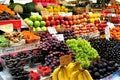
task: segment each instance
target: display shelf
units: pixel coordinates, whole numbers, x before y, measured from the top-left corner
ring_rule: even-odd
[[[0,56],[5,54],[8,53],[18,52],[26,50],[30,50],[38,48],[40,45],[40,43],[38,42],[34,42],[36,43],[26,44],[22,46],[12,47],[1,48],[0,51]]]

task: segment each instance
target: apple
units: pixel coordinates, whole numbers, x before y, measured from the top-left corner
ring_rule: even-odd
[[[47,31],[47,29],[44,25],[43,27],[41,27],[42,32],[43,31]]]
[[[66,28],[70,28],[70,25],[66,25]]]
[[[55,15],[54,18],[54,20],[59,20],[59,15]]]
[[[46,21],[46,27],[50,26],[50,21]]]
[[[68,21],[65,21],[65,25],[68,25]]]
[[[77,19],[76,15],[73,15],[73,20],[76,20]]]
[[[65,18],[63,16],[59,16],[59,19],[62,20]]]
[[[35,30],[37,31],[41,31],[43,30],[39,27],[36,27]]]
[[[77,22],[78,21],[74,19],[73,22],[73,24],[76,24]]]
[[[36,17],[38,21],[42,21],[42,16],[38,15]]]
[[[78,24],[82,23],[81,22],[78,18],[77,23]]]
[[[68,20],[71,21],[72,20],[72,16],[68,16]]]
[[[32,20],[28,20],[27,22],[28,26],[33,26],[33,21]]]
[[[57,19],[55,22],[56,25],[59,25],[60,23],[59,19],[58,21]]]
[[[52,20],[52,16],[48,16],[48,20],[51,21]]]
[[[61,20],[61,24],[64,24],[65,21],[63,20]]]
[[[68,17],[66,16],[64,16],[64,20],[68,20]]]
[[[50,23],[52,27],[54,24],[55,26],[55,21],[53,20],[52,19]]]
[[[42,19],[45,21],[49,20],[48,19],[48,17],[46,16],[42,16]]]
[[[30,18],[30,20],[35,21],[37,20],[37,16],[35,15],[31,15]]]
[[[40,26],[40,22],[38,21],[34,21],[34,27],[39,27]]]
[[[41,21],[40,24],[41,28],[42,27],[46,25],[46,22],[45,21]]]
[[[69,25],[73,25],[73,22],[71,21],[69,21]]]
[[[83,15],[79,15],[79,19],[83,19],[84,18]]]
[[[31,20],[29,18],[25,18],[24,21],[26,24],[28,20]]]

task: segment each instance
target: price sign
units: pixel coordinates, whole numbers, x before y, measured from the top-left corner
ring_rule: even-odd
[[[14,0],[14,3],[18,3],[25,4],[33,1],[31,0]]]
[[[113,23],[109,22],[107,22],[108,27],[111,29],[115,27]]]
[[[106,39],[109,40],[110,36],[110,32],[109,27],[106,27],[105,31]]]
[[[97,0],[92,0],[93,3],[97,3]]]
[[[8,24],[4,25],[0,25],[0,30],[6,32],[11,33],[9,32],[13,32],[13,24]]]
[[[65,56],[61,56],[60,59],[60,65],[66,65],[70,63],[71,61],[72,63],[72,60],[71,55],[63,55]]]
[[[57,32],[55,28],[53,27],[48,27],[48,30],[50,34],[56,34]]]
[[[31,15],[39,15],[39,13],[37,12],[31,12]]]
[[[64,37],[63,34],[53,34],[55,35],[51,35],[60,41],[64,41]]]

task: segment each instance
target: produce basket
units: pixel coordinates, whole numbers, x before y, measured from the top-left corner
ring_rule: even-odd
[[[0,25],[11,24],[12,23],[14,28],[16,29],[21,28],[21,20],[2,20],[1,22],[0,20]]]

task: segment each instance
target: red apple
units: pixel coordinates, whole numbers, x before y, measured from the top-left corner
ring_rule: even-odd
[[[54,20],[59,20],[59,15],[55,15],[54,18]]]
[[[76,15],[73,15],[73,20],[76,20],[77,19]]]
[[[65,21],[65,25],[68,25],[68,21]]]
[[[66,25],[66,28],[70,28],[70,25]]]
[[[74,18],[72,16],[68,16],[68,20],[72,20]]]
[[[48,20],[51,21],[52,20],[52,16],[48,16]]]
[[[46,27],[50,26],[50,21],[46,21]]]
[[[77,22],[77,20],[73,20],[73,24],[76,24]]]
[[[73,21],[69,21],[69,25],[73,25]]]
[[[61,20],[61,24],[65,24],[65,21],[63,20]]]
[[[48,19],[48,17],[46,16],[42,16],[42,19],[45,21],[49,20]]]
[[[55,22],[56,25],[59,25],[60,23],[59,19],[58,21],[57,19]]]
[[[83,19],[84,18],[83,15],[79,15],[79,19]]]
[[[53,20],[51,20],[51,26],[55,25],[55,21]]]
[[[63,16],[59,16],[59,19],[62,20],[65,18]]]

